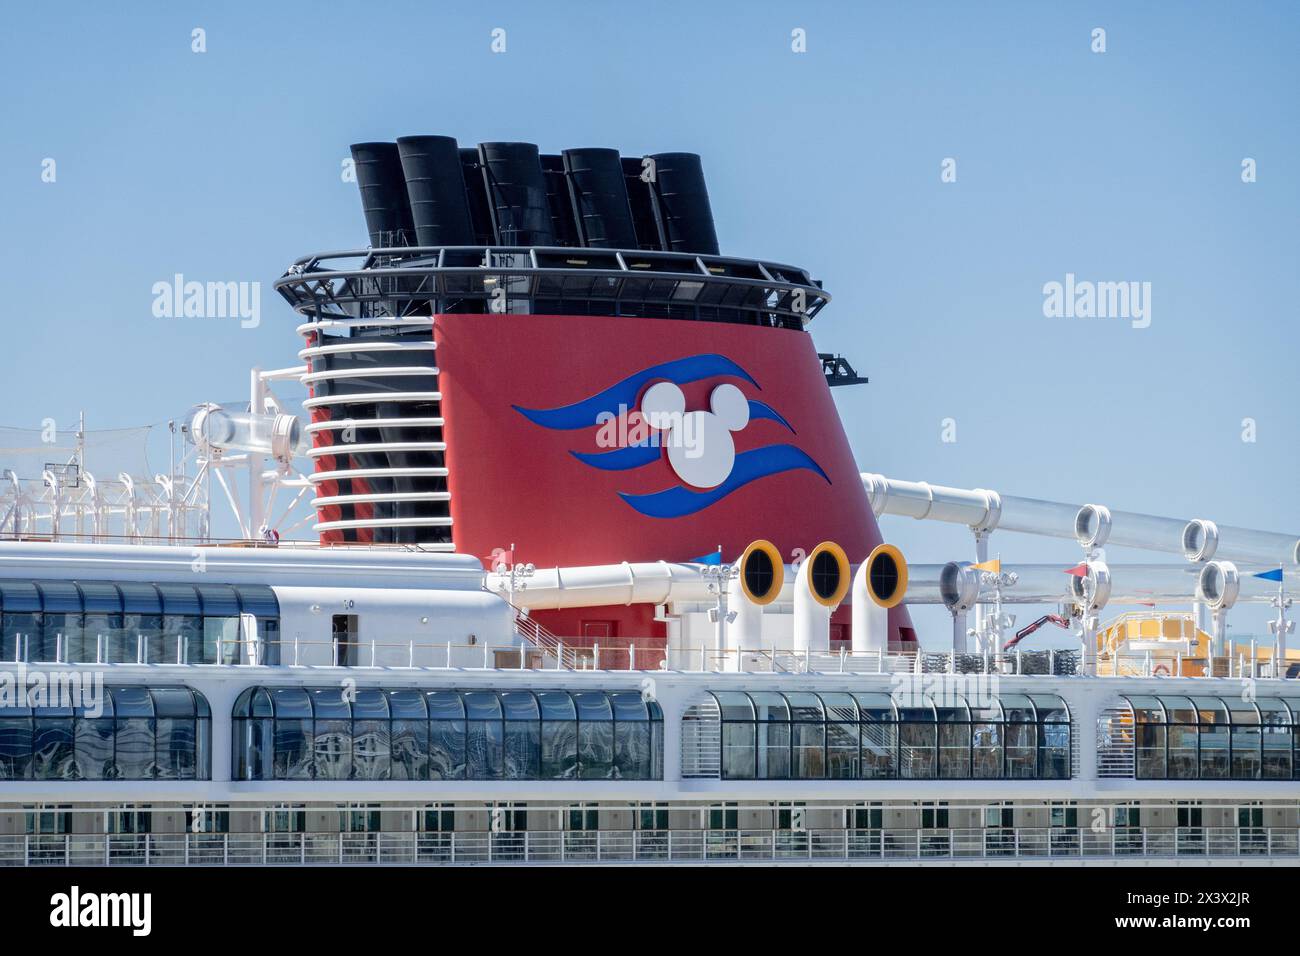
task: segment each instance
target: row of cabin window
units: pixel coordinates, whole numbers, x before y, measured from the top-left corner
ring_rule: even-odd
[[[1300,728],[1252,725],[1233,727],[1140,723],[1136,725],[1135,756],[1135,777],[1140,779],[1300,780]]]
[[[272,590],[264,585],[180,584],[0,580],[0,661],[119,663],[233,663],[239,660],[242,639],[241,614],[252,614],[265,647],[262,663],[279,663],[279,606]]]
[[[722,777],[728,779],[1068,779],[1070,775],[1070,725],[1066,723],[1002,723],[850,721],[722,721]]]
[[[240,780],[404,780],[663,779],[663,721],[458,720],[250,718],[233,720],[232,774]]]

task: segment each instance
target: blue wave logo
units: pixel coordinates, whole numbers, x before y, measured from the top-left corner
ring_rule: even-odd
[[[796,470],[809,470],[830,483],[829,475],[808,455],[794,444],[778,443],[736,454],[729,435],[755,420],[771,420],[794,435],[794,427],[777,411],[762,401],[743,399],[735,385],[726,384],[714,392],[714,411],[683,412],[684,404],[673,413],[710,428],[714,442],[723,447],[721,481],[708,488],[694,489],[687,482],[650,494],[619,493],[619,497],[640,514],[657,518],[675,518],[697,513],[752,482],[773,475]],[[720,354],[701,354],[655,365],[634,373],[594,395],[571,404],[549,409],[532,409],[512,404],[514,410],[538,426],[551,430],[571,431],[609,423],[637,407],[637,400],[644,387],[656,381],[678,386],[711,378],[735,378],[761,390],[761,386],[744,368]],[[633,444],[600,453],[570,452],[579,462],[601,471],[615,472],[635,470],[662,460],[665,429]],[[703,421],[719,417],[717,395],[729,390],[726,428]],[[696,471],[697,465],[686,468],[681,456],[669,455],[669,462],[680,479]],[[718,455],[709,467],[716,469]],[[698,486],[706,483],[697,479],[694,484]]]

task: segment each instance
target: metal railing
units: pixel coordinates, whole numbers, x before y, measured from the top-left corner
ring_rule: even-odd
[[[521,311],[525,304],[531,313],[570,314],[595,305],[603,315],[661,315],[676,318],[716,319],[800,330],[831,298],[802,268],[765,260],[638,250],[518,246],[394,247],[309,255],[296,260],[274,286],[298,313],[320,321],[425,313]]]
[[[886,675],[905,674],[983,674],[1003,676],[1080,676],[1077,651],[1027,651],[980,655],[903,651],[855,653],[845,649],[827,652],[775,646],[749,650],[667,647],[662,639],[614,641],[607,644],[553,634],[531,619],[520,617],[515,622],[515,640],[508,643],[431,642],[427,637],[405,640],[265,640],[261,638],[216,638],[212,660],[192,660],[192,647],[202,642],[194,636],[147,634],[96,634],[94,655],[82,660],[68,660],[68,642],[59,635],[53,661],[34,658],[34,635],[18,633],[2,663],[85,666],[144,665],[235,666],[262,665],[302,667],[340,666],[376,669],[430,669],[666,671],[697,673],[753,673]],[[1182,659],[1175,667],[1165,667],[1147,657],[1134,657],[1124,667],[1100,666],[1095,676],[1274,679],[1266,661],[1252,671],[1246,658]]]
[[[1097,830],[1074,827],[996,827],[992,828],[750,829],[567,830],[338,833],[214,833],[0,836],[0,866],[180,866],[566,864],[595,863],[822,862],[908,862],[994,860],[1182,859],[1293,860],[1300,858],[1300,830],[1288,827],[1120,827]]]

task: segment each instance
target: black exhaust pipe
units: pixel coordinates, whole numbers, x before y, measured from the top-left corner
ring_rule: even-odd
[[[476,243],[458,147],[454,137],[422,135],[397,138],[397,143],[417,241],[419,246],[467,246]]]
[[[654,180],[651,193],[656,215],[664,241],[664,251],[711,255],[720,253],[700,158],[696,153],[654,153],[650,158],[654,161]]]
[[[617,150],[605,148],[565,149],[563,157],[573,201],[581,244],[587,247],[618,249],[638,249],[637,235],[620,156]]]
[[[555,244],[545,180],[537,146],[529,143],[495,142],[479,144],[480,157],[483,167],[497,245],[518,246],[551,246]]]
[[[566,175],[563,156],[555,154],[542,154],[540,158],[546,184],[548,204],[551,216],[552,228],[556,246],[575,247],[582,245],[575,219],[575,212]]]
[[[459,153],[474,238],[473,245],[490,246],[494,244],[494,237],[492,219],[483,169],[477,148],[460,148]]]
[[[415,242],[415,232],[398,146],[394,143],[377,142],[351,145],[351,152],[372,248],[408,246]]]
[[[642,177],[645,171],[644,160],[639,157],[622,157],[621,162],[626,190],[633,218],[637,243],[636,247],[643,250],[658,251],[664,248],[654,210],[650,184]]]

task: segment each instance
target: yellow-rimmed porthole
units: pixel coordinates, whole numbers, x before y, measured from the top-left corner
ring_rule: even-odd
[[[805,559],[808,568],[807,579],[811,594],[818,603],[833,608],[843,602],[850,585],[850,568],[846,553],[838,544],[827,541],[817,545]]]
[[[754,604],[764,606],[776,600],[784,584],[784,566],[780,553],[772,543],[766,540],[756,540],[747,547],[739,560],[740,580],[744,594]]]
[[[893,608],[902,602],[906,593],[908,581],[908,566],[900,550],[895,546],[888,544],[881,544],[875,548],[867,558],[866,583],[869,595],[876,604],[884,608]]]

